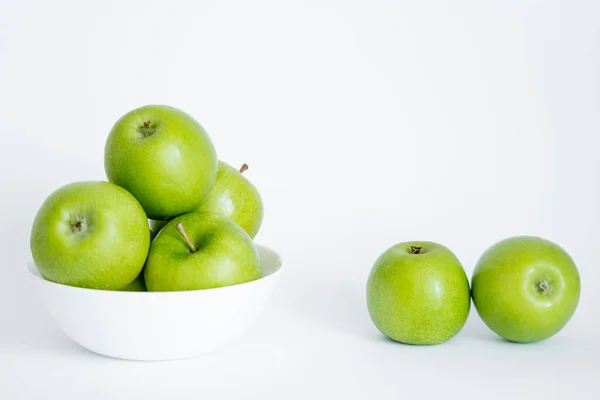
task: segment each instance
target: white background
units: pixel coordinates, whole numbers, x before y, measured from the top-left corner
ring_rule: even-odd
[[[0,399],[43,398],[267,398],[441,398],[600,398],[599,292],[600,178],[600,3],[593,1],[270,1],[20,1],[0,0],[0,209],[3,213],[0,239]],[[118,361],[92,354],[66,340],[32,292],[24,271],[31,221],[46,196],[57,187],[78,180],[104,179],[102,146],[114,121],[128,110],[149,103],[171,104],[193,114],[212,136],[220,158],[235,165],[250,164],[247,175],[261,191],[267,212],[257,240],[283,253],[285,271],[271,303],[245,337],[220,352],[190,360],[148,363]],[[581,304],[568,326],[549,341],[532,345],[514,345],[497,339],[473,313],[463,331],[449,343],[433,347],[411,347],[384,340],[369,321],[365,303],[365,280],[376,257],[392,244],[406,240],[433,240],[445,244],[459,256],[469,276],[479,255],[493,242],[516,234],[534,234],[556,241],[572,255],[581,270],[582,290]]]

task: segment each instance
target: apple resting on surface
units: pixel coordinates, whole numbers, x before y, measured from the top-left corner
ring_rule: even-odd
[[[475,267],[472,279],[472,292],[475,308],[486,325],[498,335],[510,341],[519,342],[537,342],[551,337],[563,328],[574,314],[580,295],[580,278],[576,265],[568,254],[560,247],[554,243],[538,237],[528,236],[517,236],[498,242],[485,251]]]
[[[62,187],[54,192],[44,201],[35,218],[30,237],[30,247],[35,264],[43,277],[48,280],[66,285],[97,289],[118,290],[126,286],[138,276],[142,269],[149,249],[150,237],[146,215],[137,200],[123,188],[107,182],[77,182]]]
[[[217,158],[215,149],[208,135],[200,124],[190,116],[179,109],[162,105],[148,105],[128,112],[117,121],[111,130],[105,146],[105,168],[108,180],[124,188],[135,195],[150,219],[165,220],[190,211],[196,208],[215,182],[217,169]]]
[[[252,240],[244,230],[232,221],[217,214],[192,212],[175,218],[163,227],[152,242],[144,270],[145,280],[148,291],[178,291],[214,288],[238,284],[258,279],[263,275],[256,248]]]
[[[468,278],[461,264],[454,254],[443,245],[431,242],[404,242],[391,247],[378,258],[370,273],[367,284],[367,304],[370,317],[379,331],[393,340],[409,344],[438,344],[448,341],[462,329],[467,319],[470,308],[470,294]]]
[[[256,188],[243,176],[243,172],[249,168],[245,163],[239,171],[222,161],[219,162],[216,182],[208,194],[203,200],[197,211],[217,213],[230,219],[242,227],[248,234],[253,239],[259,230],[263,219],[263,204],[260,194]]]

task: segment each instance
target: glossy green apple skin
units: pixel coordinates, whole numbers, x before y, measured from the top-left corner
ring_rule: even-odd
[[[243,228],[251,238],[255,237],[259,230],[263,220],[264,212],[262,199],[259,192],[253,184],[245,178],[239,170],[232,167],[223,161],[219,161],[216,182],[197,210],[201,212],[209,212],[218,214],[227,217]]]
[[[217,169],[217,158],[215,149],[208,135],[201,125],[190,116],[179,109],[163,105],[148,105],[128,112],[115,123],[107,139],[105,147],[105,170],[109,180],[131,192],[140,202],[149,218],[163,220],[188,212],[196,208],[215,182]],[[149,128],[145,128],[144,124],[149,121]]]
[[[541,341],[554,335],[564,327],[573,315],[578,304],[580,295],[580,278],[577,267],[566,251],[553,242],[535,236],[517,236],[500,241],[488,249],[480,258],[474,270],[472,281],[472,294],[475,307],[482,320],[493,332],[510,341],[525,343]]]
[[[123,288],[122,287],[121,291],[140,292],[146,292],[147,290],[145,283],[144,275],[143,270],[132,282]]]
[[[393,340],[409,344],[428,345],[444,343],[460,332],[466,322],[470,308],[470,294],[468,278],[460,262],[450,250],[441,244],[430,242],[404,242],[393,246],[384,252],[376,261],[369,275],[367,286],[367,304],[370,317],[379,331]],[[412,246],[421,247],[420,254],[415,254],[410,250]]]
[[[44,202],[38,212],[33,223],[30,239],[30,246],[33,258],[38,269],[45,279],[67,285],[88,288],[112,290],[119,290],[134,280],[142,270],[149,248],[150,238],[147,219],[143,209],[137,200],[126,190],[112,183],[100,182],[77,182],[61,187],[50,195]]]
[[[252,240],[244,230],[232,221],[216,214],[191,212],[175,218],[162,228],[152,243],[144,271],[145,279],[148,291],[178,291],[216,288],[238,284],[258,279],[262,276],[262,270],[257,250]],[[198,249],[193,253],[176,226],[180,221],[188,236]]]
[[[251,238],[255,237],[261,227],[264,215],[264,209],[262,199],[259,192],[254,185],[246,179],[240,171],[232,167],[223,161],[219,161],[216,181],[206,197],[202,201],[201,205],[194,211],[201,212],[208,212],[218,214],[232,220],[245,230]],[[154,236],[169,222],[160,220],[150,220],[150,227]]]

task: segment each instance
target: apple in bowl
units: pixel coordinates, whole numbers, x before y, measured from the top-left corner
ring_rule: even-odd
[[[30,276],[42,300],[64,333],[78,344],[97,353],[118,358],[141,360],[161,360],[191,357],[212,351],[243,334],[252,324],[265,306],[278,280],[281,261],[276,252],[255,244],[242,228],[224,217],[212,214],[189,213],[176,218],[163,228],[150,247],[150,231],[144,210],[132,195],[120,187],[108,182],[76,182],[59,188],[44,201],[33,223],[30,243],[32,258],[27,264]]]
[[[263,199],[257,189],[243,174],[249,168],[247,164],[243,164],[238,170],[223,161],[219,161],[216,180],[210,191],[201,201],[195,211],[213,213],[226,217],[241,227],[252,239],[256,236],[262,224],[264,213]],[[156,236],[161,229],[167,224],[168,220],[151,220],[150,225],[152,235]]]
[[[97,289],[119,290],[133,281],[141,272],[147,256],[150,243],[150,232],[148,228],[146,214],[136,199],[124,189],[111,183],[99,181],[97,182],[76,182],[61,187],[48,196],[36,214],[31,231],[30,246],[33,258],[42,276],[51,281],[68,285]]]
[[[28,275],[39,297],[63,332],[76,343],[96,353],[116,358],[134,360],[168,360],[195,357],[221,348],[242,336],[256,321],[267,304],[280,278],[282,263],[280,256],[269,248],[257,244],[261,268],[261,274],[259,278],[249,282],[211,289],[162,292],[145,292],[118,290],[96,290],[65,285],[49,281],[42,277],[31,258],[27,263]]]
[[[141,206],[129,192],[109,182],[77,182],[60,188],[49,196],[38,211],[32,228],[31,241],[32,258],[27,265],[32,280],[43,302],[66,335],[82,346],[97,353],[118,358],[141,360],[161,360],[191,357],[211,351],[240,336],[251,326],[265,306],[279,278],[281,259],[275,252],[255,243],[241,227],[224,217],[210,213],[190,213],[177,217],[164,227],[150,245],[150,232],[146,215]]]

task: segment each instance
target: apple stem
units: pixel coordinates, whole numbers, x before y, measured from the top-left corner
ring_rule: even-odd
[[[414,246],[414,245],[410,247],[411,252],[414,254],[420,254],[421,250],[422,250],[422,246]]]
[[[243,173],[244,171],[248,170],[249,167],[248,166],[246,163],[244,163],[239,170],[240,173]]]
[[[153,127],[150,120],[146,121],[145,120],[139,128],[139,130],[145,138],[146,137],[150,136],[154,133],[155,127]]]
[[[197,251],[197,249],[193,242],[191,240],[186,233],[181,222],[179,222],[176,226],[177,229],[183,237],[189,246],[192,252],[193,253]]]

